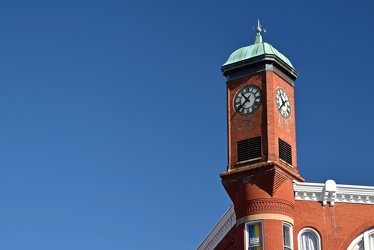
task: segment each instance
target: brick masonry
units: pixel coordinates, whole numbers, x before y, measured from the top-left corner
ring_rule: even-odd
[[[271,250],[283,249],[283,218],[293,225],[293,232],[294,250],[298,250],[298,233],[305,228],[311,228],[318,232],[321,238],[322,249],[346,249],[357,236],[369,229],[374,227],[374,205],[366,204],[340,202],[333,205],[323,206],[322,202],[314,200],[295,200],[293,185],[294,180],[301,182],[305,181],[298,174],[296,147],[296,130],[294,92],[293,81],[296,77],[292,78],[288,68],[277,61],[269,62],[266,58],[262,60],[258,60],[241,62],[240,66],[224,69],[224,74],[227,78],[227,113],[228,135],[228,162],[227,171],[221,174],[222,183],[234,205],[236,224],[217,245],[214,249],[219,250],[246,250],[245,223],[258,219],[262,220],[264,249]],[[258,109],[249,115],[241,115],[237,113],[234,107],[235,96],[241,88],[250,84],[258,86],[262,93],[262,103]],[[261,136],[261,159],[256,159],[238,163],[237,148],[237,142]],[[291,113],[289,117],[283,117],[277,109],[276,100],[276,92],[277,88],[283,88],[287,93],[291,106]],[[279,151],[278,138],[291,145],[292,165],[279,159]],[[265,70],[259,70],[261,65]]]
[[[256,74],[227,82],[227,100],[228,140],[228,170],[238,167],[237,156],[237,142],[243,140],[256,137],[261,136],[262,151],[263,161],[279,162],[278,143],[278,137],[290,144],[292,148],[292,156],[293,162],[292,166],[297,174],[296,135],[294,92],[293,87],[272,71],[264,71]],[[235,96],[242,87],[249,84],[257,85],[262,90],[262,105],[253,114],[245,116],[239,115],[236,111],[233,103]],[[278,111],[276,105],[276,89],[282,87],[288,94],[291,105],[291,114],[288,118],[284,118]],[[281,164],[285,164],[283,161]]]
[[[321,245],[322,249],[347,249],[351,242],[360,234],[374,226],[374,206],[369,204],[336,203],[333,207],[329,206],[322,206],[321,202],[311,201],[296,201],[295,206],[294,243],[294,249],[298,250],[297,233],[304,228],[313,228],[318,232],[321,238]]]

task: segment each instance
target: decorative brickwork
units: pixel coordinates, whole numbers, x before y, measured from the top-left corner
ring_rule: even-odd
[[[290,202],[285,200],[270,199],[268,200],[265,199],[261,200],[249,201],[244,204],[243,203],[239,209],[243,209],[236,212],[237,214],[237,218],[241,218],[245,216],[256,214],[265,213],[270,213],[281,214],[292,215],[293,213],[294,208],[294,204]]]
[[[241,170],[234,172],[225,173],[221,175],[223,185],[226,186],[230,185],[234,183],[250,183],[254,184],[272,196],[275,194],[284,181],[289,180],[304,180],[300,176],[296,176],[290,171],[286,171],[284,167],[280,165],[273,163],[266,164],[262,164],[258,166],[253,166],[250,168],[244,168]]]
[[[284,181],[288,179],[287,177],[274,169],[272,171],[264,172],[261,173],[257,175],[256,176],[255,178],[251,178],[251,180],[247,180],[244,182],[250,182],[256,185],[260,188],[266,191],[269,195],[273,196]]]

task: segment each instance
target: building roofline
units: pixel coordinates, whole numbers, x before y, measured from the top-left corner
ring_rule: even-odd
[[[295,201],[321,202],[323,206],[330,204],[330,206],[334,206],[335,202],[346,203],[353,203],[373,205],[374,203],[374,186],[349,185],[341,184],[337,184],[332,180],[328,180],[324,183],[314,183],[293,181],[293,185]],[[236,217],[233,205],[232,203],[228,209],[215,226],[196,250],[213,250],[225,236],[236,224]]]
[[[230,229],[236,225],[236,217],[233,204],[231,204],[229,208],[219,221],[204,240],[197,249],[198,250],[213,250],[218,244],[225,236],[230,230]]]
[[[328,180],[324,183],[316,183],[300,182],[294,181],[293,184],[294,190],[295,200],[314,201],[322,202],[323,206],[326,206],[328,202],[333,207],[335,202],[351,203],[370,204],[374,204],[374,186],[349,185],[341,184],[337,184],[332,180]]]

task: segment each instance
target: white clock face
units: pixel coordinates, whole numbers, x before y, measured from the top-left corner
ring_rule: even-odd
[[[239,113],[243,115],[248,115],[252,113],[259,108],[260,105],[262,100],[262,95],[261,91],[258,86],[252,85],[246,85],[237,93],[234,100],[234,104],[235,110]]]
[[[276,91],[276,102],[277,108],[281,115],[286,118],[290,116],[291,112],[291,106],[288,95],[287,94],[284,89],[280,88],[279,87]]]

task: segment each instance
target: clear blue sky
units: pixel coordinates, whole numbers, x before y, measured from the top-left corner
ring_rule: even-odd
[[[373,174],[374,138],[373,81],[374,35],[374,3],[370,1],[349,2],[315,1],[117,1],[40,1],[2,1],[0,8],[0,248],[8,250],[113,250],[126,249],[189,250],[197,247],[231,203],[220,182],[219,174],[225,171],[227,162],[225,80],[219,69],[234,50],[253,43],[256,34],[253,29],[259,18],[267,31],[262,38],[288,57],[299,72],[296,86],[298,165],[302,176],[309,182],[324,182],[330,178],[341,184],[374,185]]]

